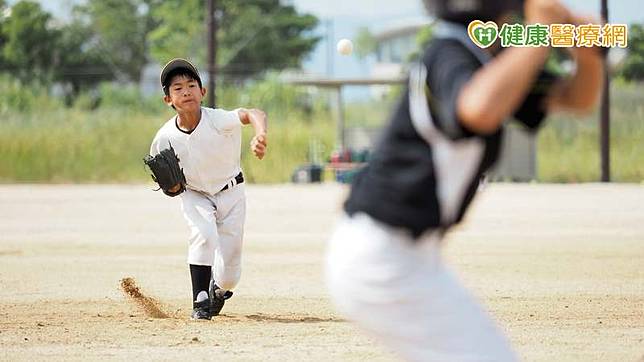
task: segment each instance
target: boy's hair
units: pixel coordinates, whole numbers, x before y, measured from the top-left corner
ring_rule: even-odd
[[[195,76],[193,72],[187,69],[183,68],[179,68],[171,71],[167,74],[165,81],[162,85],[163,91],[166,96],[170,95],[169,94],[169,90],[170,84],[173,78],[179,76],[185,77],[189,79],[197,81],[200,88],[203,88],[202,83],[200,78]]]
[[[501,15],[507,12],[516,11],[522,11],[524,0],[422,0],[429,14],[441,19],[466,25],[475,20],[488,21],[494,21]]]

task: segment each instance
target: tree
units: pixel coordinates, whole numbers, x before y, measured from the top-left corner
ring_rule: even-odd
[[[66,94],[68,103],[82,90],[90,89],[102,81],[110,80],[114,79],[114,74],[110,65],[103,56],[103,52],[95,47],[93,42],[94,34],[92,27],[77,20],[75,20],[60,29],[60,35],[57,40],[56,69],[55,67],[54,79],[64,85],[69,87]]]
[[[416,45],[416,49],[408,55],[407,60],[409,62],[417,61],[421,58],[425,50],[429,45],[433,38],[433,31],[434,29],[432,25],[430,25],[421,28],[416,35],[415,39]]]
[[[45,81],[51,78],[54,65],[54,57],[56,40],[59,34],[51,25],[51,15],[42,10],[39,4],[31,1],[20,1],[11,8],[11,14],[2,24],[2,32],[4,40],[4,44],[2,48],[3,68],[11,70],[12,74],[23,81],[30,81],[34,80]]]
[[[231,78],[244,79],[266,70],[278,70],[300,66],[302,60],[314,47],[320,38],[311,34],[318,21],[314,16],[297,14],[293,7],[280,4],[280,0],[219,0],[218,67]],[[187,57],[199,64],[205,64],[206,47],[205,14],[203,1],[195,0],[167,0],[152,12],[159,25],[150,33],[151,55],[162,64],[172,57]]]
[[[433,26],[426,26],[422,28],[421,28],[418,33],[416,37],[416,42],[419,48],[419,49],[424,50],[429,44],[433,38],[433,30],[434,30]]]
[[[373,35],[367,27],[361,27],[357,33],[355,42],[356,46],[355,52],[358,58],[363,59],[369,55],[377,51],[377,41]]]
[[[165,64],[169,59],[177,57],[204,60],[206,56],[204,0],[172,0],[167,1],[152,10],[152,16],[159,25],[153,29],[148,35],[151,56],[161,64]]]
[[[149,10],[161,5],[162,0],[88,0],[85,5],[81,5],[76,8],[79,15],[78,21],[87,25],[93,31],[92,38],[92,50],[101,54],[103,59],[117,79],[138,82],[143,68],[147,62],[147,35],[156,25]]]
[[[8,12],[10,11],[6,4],[5,0],[0,0],[0,65],[2,65],[3,64],[2,59],[2,50],[6,41],[6,39],[3,30],[3,25],[9,13]]]
[[[635,24],[628,27],[629,32],[628,37],[628,53],[621,70],[621,74],[626,80],[640,81],[644,81],[644,26],[641,24]]]

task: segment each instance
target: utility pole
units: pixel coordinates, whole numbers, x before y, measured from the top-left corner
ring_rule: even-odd
[[[216,103],[216,82],[215,84],[216,76],[216,60],[217,40],[216,36],[217,32],[217,28],[216,9],[217,5],[216,0],[208,0],[207,3],[207,35],[208,50],[207,61],[208,83],[208,106],[215,109]]]
[[[604,48],[603,51],[604,61],[603,78],[604,78],[602,95],[601,99],[600,122],[600,139],[601,161],[601,182],[610,182],[610,83],[608,57],[609,48]],[[601,0],[601,17],[607,24],[609,20],[607,0]]]

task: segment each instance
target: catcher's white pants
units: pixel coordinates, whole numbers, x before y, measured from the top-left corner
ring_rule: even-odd
[[[329,243],[326,264],[327,283],[333,301],[338,309],[383,344],[405,359],[411,361],[516,361],[517,359],[505,338],[487,314],[447,268],[441,258],[439,236],[426,235],[417,243],[413,243],[410,235],[405,231],[388,226],[373,219],[365,214],[360,213],[342,219]]]
[[[189,264],[213,266],[213,279],[222,289],[229,290],[234,288],[240,279],[242,244],[246,208],[245,197],[245,184],[242,183],[213,195],[209,195],[188,189],[181,196],[183,214],[191,230],[187,260]]]

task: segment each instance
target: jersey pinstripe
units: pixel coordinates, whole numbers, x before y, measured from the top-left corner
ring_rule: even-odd
[[[180,129],[177,124],[177,116],[167,121],[157,133],[150,148],[150,154],[155,155],[171,144],[180,160],[180,164],[186,177],[187,188],[211,195],[215,194],[220,190],[241,171],[240,161],[241,149],[241,122],[237,111],[201,107],[201,119],[195,129],[188,133]]]

